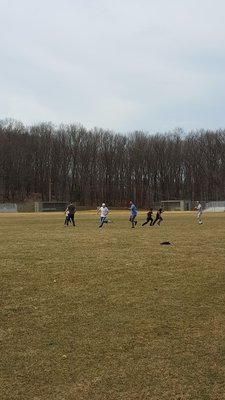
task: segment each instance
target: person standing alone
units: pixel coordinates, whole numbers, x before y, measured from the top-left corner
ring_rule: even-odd
[[[198,201],[196,206],[195,208],[197,211],[198,224],[202,224],[203,223],[202,221],[202,217],[201,219],[202,215],[203,210],[202,212],[202,206],[200,202]]]

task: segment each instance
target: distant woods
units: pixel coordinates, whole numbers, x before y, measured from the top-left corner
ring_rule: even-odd
[[[127,206],[129,199],[133,200],[141,207],[147,207],[153,203],[169,199],[212,200],[225,200],[225,131],[196,131],[186,134],[178,130],[172,133],[150,135],[142,132],[136,132],[126,135],[115,133],[101,129],[94,129],[90,131],[79,125],[64,125],[56,128],[51,124],[41,124],[25,128],[21,123],[9,120],[2,120],[0,124],[0,201],[8,201],[15,202],[33,199],[47,201],[67,201],[72,200],[82,205],[95,205],[103,201],[110,206]]]

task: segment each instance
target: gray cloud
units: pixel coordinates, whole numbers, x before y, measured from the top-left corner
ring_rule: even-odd
[[[224,23],[225,5],[224,1],[194,0],[185,3],[178,0],[139,0],[108,1],[98,0],[55,0],[19,0],[0,0],[1,9],[0,22],[0,47],[1,53],[0,76],[0,118],[11,117],[28,124],[43,121],[62,123],[78,122],[91,129],[96,126],[122,132],[140,129],[151,132],[172,130],[178,126],[186,130],[205,128],[216,129],[224,126],[225,81],[224,74],[225,59],[224,52],[225,32]]]

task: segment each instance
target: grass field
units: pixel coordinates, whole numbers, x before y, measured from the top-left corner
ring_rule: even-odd
[[[0,214],[1,284],[1,323],[0,330],[1,362],[0,383],[2,400],[159,400],[225,400],[225,214],[205,214],[202,227],[197,224],[196,213],[164,213],[164,221],[160,227],[140,227],[145,218],[145,213],[139,213],[138,224],[134,230],[130,226],[128,212],[112,212],[110,217],[114,222],[98,229],[98,219],[95,212],[77,212],[77,227],[63,227],[64,215],[51,213],[33,214]],[[161,246],[161,241],[170,241],[174,246]]]

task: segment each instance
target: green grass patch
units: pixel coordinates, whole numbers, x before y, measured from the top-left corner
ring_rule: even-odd
[[[1,288],[1,324],[0,329],[1,363],[0,384],[2,400],[118,400],[221,400],[225,398],[225,214],[204,214],[202,227],[197,224],[196,213],[163,213],[164,220],[160,227],[140,226],[145,220],[146,213],[139,213],[137,227],[132,230],[128,220],[130,211],[109,213],[113,222],[99,230],[97,212],[78,212],[76,216],[77,227],[64,227],[64,215],[51,213],[33,214],[0,214]],[[159,245],[164,241],[171,241],[172,246]]]

